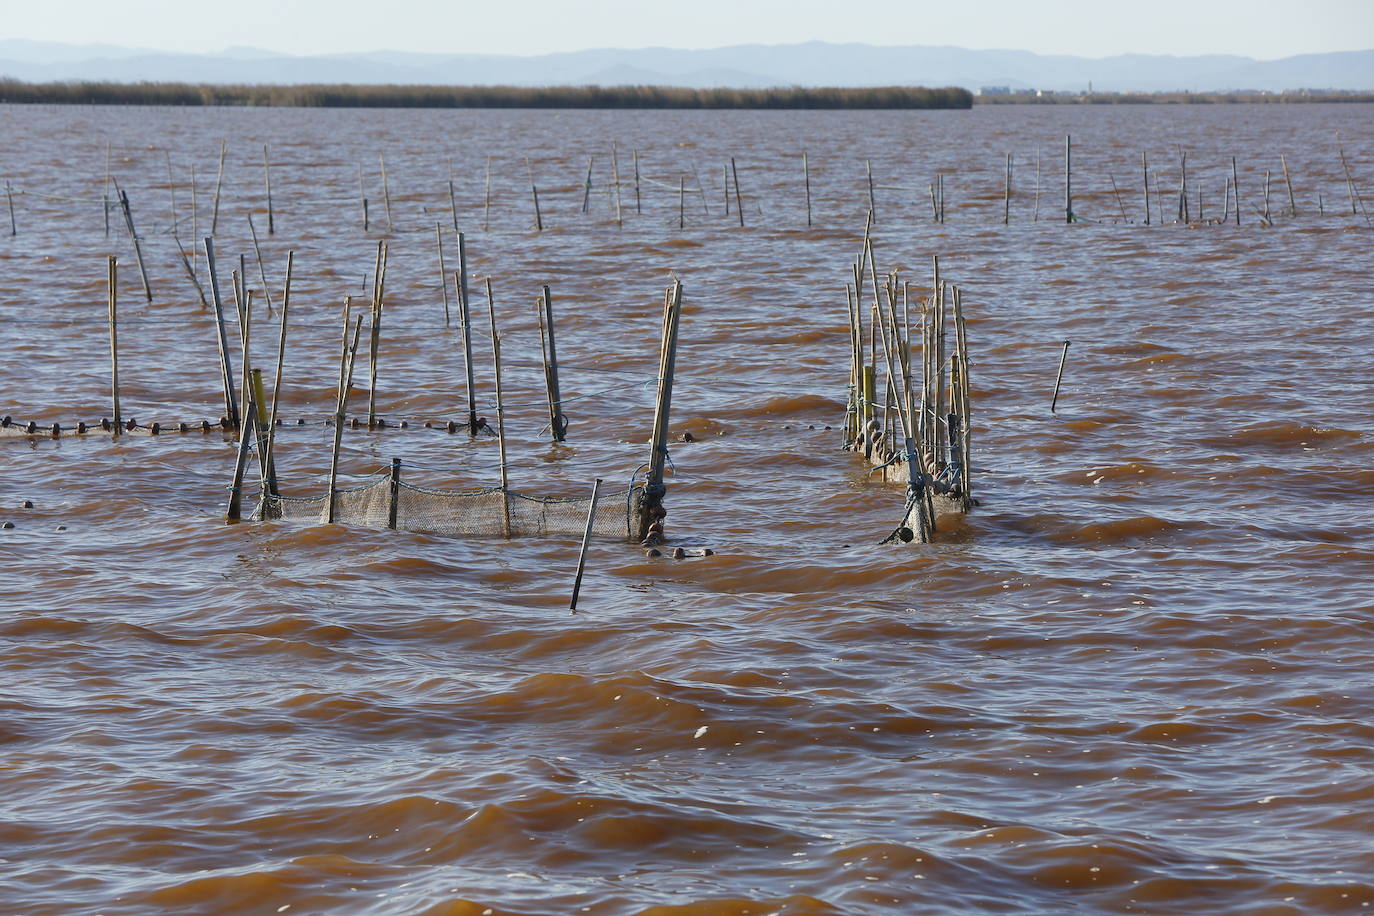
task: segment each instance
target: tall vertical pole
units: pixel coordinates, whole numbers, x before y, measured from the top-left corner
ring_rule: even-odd
[[[388,528],[394,530],[398,527],[398,513],[401,467],[401,459],[392,457],[391,462],[389,478]]]
[[[665,302],[659,381],[651,443],[651,452],[645,486],[639,513],[637,539],[642,540],[648,535],[650,525],[658,518],[663,517],[662,500],[666,489],[663,482],[667,453],[668,422],[672,395],[682,294],[682,283],[675,279],[673,285],[669,290]]]
[[[223,303],[218,283],[213,240],[212,236],[206,236],[203,241],[213,300],[225,403],[225,419],[231,428],[238,428],[240,421],[232,361],[226,334]]]
[[[111,392],[114,428],[112,433],[118,437],[122,426],[119,396],[117,317],[117,259],[111,255],[108,259],[107,273],[108,289],[109,332],[112,372]]]
[[[1236,159],[1233,155],[1231,159],[1232,169],[1232,183],[1235,200],[1235,224],[1240,227],[1241,223],[1240,200]]]
[[[538,305],[538,316],[541,334],[543,365],[548,395],[551,436],[555,442],[565,441],[566,436],[567,420],[562,410],[554,327],[550,288],[545,284]]]
[[[1074,223],[1074,214],[1072,205],[1071,174],[1072,169],[1071,160],[1071,137],[1066,134],[1065,141],[1065,213],[1066,223]]]
[[[504,406],[502,398],[501,342],[495,316],[491,279],[487,276],[485,283],[488,303],[494,362],[496,397],[497,430],[503,512],[503,533],[508,539],[511,535],[511,526],[508,483],[508,474],[506,445],[504,433]]]
[[[476,435],[478,430],[478,421],[475,398],[475,385],[471,334],[472,330],[468,291],[468,273],[464,234],[460,232],[458,236],[459,270],[457,276],[459,311],[464,355],[468,409],[468,425],[470,435]]]
[[[803,150],[802,159],[806,197],[807,223],[808,228],[812,226],[812,214],[811,187],[809,177],[809,166],[807,153]]]

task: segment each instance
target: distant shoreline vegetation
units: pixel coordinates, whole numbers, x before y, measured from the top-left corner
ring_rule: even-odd
[[[1055,92],[1051,91],[990,89],[985,88],[975,98],[976,105],[1094,104],[1272,104],[1354,102],[1363,103],[1374,102],[1374,91],[1324,90],[1301,89],[1276,92],[1256,90],[1243,90],[1219,92]]]
[[[576,87],[448,86],[428,85],[229,85],[152,82],[135,83],[79,82],[30,83],[0,78],[0,103],[41,104],[370,108],[524,108],[595,109],[971,109],[973,93],[961,88],[880,87],[854,88],[698,89],[654,86]]]

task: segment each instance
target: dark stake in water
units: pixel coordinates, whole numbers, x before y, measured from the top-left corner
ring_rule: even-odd
[[[0,620],[0,912],[39,916],[164,914],[569,914],[1362,913],[1374,907],[1374,469],[1369,368],[1374,257],[1364,205],[1374,186],[1374,108],[1364,106],[993,107],[948,113],[393,111],[0,107],[14,234],[0,234],[0,412],[53,434],[0,437],[0,572],[7,598]],[[374,409],[386,427],[342,429],[341,486],[403,461],[406,482],[445,489],[499,483],[497,439],[470,435],[454,222],[464,234],[477,415],[497,424],[488,324],[500,326],[510,487],[547,496],[622,491],[648,457],[665,287],[684,285],[662,553],[594,538],[575,615],[567,611],[581,537],[448,539],[372,528],[222,521],[238,438],[216,426],[226,407],[216,327],[177,250],[212,298],[199,238],[213,231],[235,384],[243,368],[231,271],[253,299],[249,361],[272,385],[288,251],[293,274],[274,461],[282,493],[321,494],[329,467],[345,298],[370,316],[378,240],[388,242]],[[871,162],[876,264],[928,295],[931,257],[960,289],[967,321],[975,508],[931,545],[878,546],[900,519],[902,487],[868,482],[868,462],[842,447],[850,351],[846,296],[869,208]],[[550,436],[536,302],[554,297],[565,443]],[[133,434],[93,434],[111,413],[108,255],[117,256],[120,412]],[[362,335],[350,416],[366,416],[370,339]],[[153,296],[146,301],[119,194],[126,194]],[[1064,137],[1072,136],[1072,224],[1064,221]],[[447,324],[434,226],[442,226],[450,307]],[[1064,340],[1073,342],[1053,413],[1051,403]],[[270,227],[263,147],[270,151]]]

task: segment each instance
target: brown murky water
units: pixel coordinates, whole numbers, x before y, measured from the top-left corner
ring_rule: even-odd
[[[346,432],[344,474],[356,481],[400,456],[410,481],[447,487],[496,483],[496,443],[423,428],[422,420],[462,419],[466,396],[456,331],[444,326],[433,227],[445,223],[450,267],[449,159],[475,280],[491,275],[504,336],[513,487],[580,496],[597,476],[622,483],[646,459],[662,289],[675,274],[686,288],[674,429],[668,518],[674,544],[715,549],[714,557],[652,560],[630,545],[594,543],[579,614],[566,611],[577,541],[452,540],[335,526],[222,523],[235,445],[227,434],[2,439],[0,562],[7,607],[0,619],[0,913],[426,914],[1355,913],[1374,909],[1374,546],[1369,369],[1373,234],[1350,210],[1335,134],[1368,195],[1374,139],[1370,106],[996,107],[936,113],[401,112],[0,108],[0,171],[14,189],[17,236],[0,238],[0,410],[23,422],[91,422],[109,413],[104,257],[120,256],[122,412],[145,423],[216,418],[222,411],[213,327],[174,256],[167,154],[183,241],[207,232],[221,138],[229,150],[217,235],[224,287],[240,253],[259,286],[246,216],[252,210],[274,288],[293,249],[295,277],[278,461],[288,492],[318,493],[326,470],[340,308],[345,295],[366,296],[377,238],[387,223],[377,154],[385,154],[393,225],[377,393],[379,412],[411,428]],[[877,547],[901,513],[901,491],[866,484],[861,460],[841,450],[848,342],[843,288],[868,209],[864,160],[874,163],[878,262],[925,288],[932,254],[965,292],[974,388],[975,513],[929,548]],[[553,287],[571,428],[566,446],[547,442],[533,302],[541,283]],[[1174,226],[1178,146],[1208,218],[1220,215],[1232,155],[1238,157],[1242,225]],[[144,241],[155,301],[144,303],[127,237],[101,216],[107,145]],[[1140,150],[1148,150],[1169,224],[1141,225]],[[1073,134],[1076,225],[1062,223],[1062,142]],[[747,226],[724,212],[722,165],[738,163]],[[934,224],[924,195],[938,168],[944,172],[947,222]],[[266,236],[262,144],[271,144],[275,235]],[[1048,407],[1062,340],[1073,340],[1057,414]],[[1016,156],[1010,225],[1001,225],[1004,153]],[[611,143],[618,143],[624,228],[608,191]],[[479,400],[488,414],[494,395],[479,321]],[[276,322],[259,310],[253,346],[264,366]],[[800,153],[812,167],[815,228],[806,228]],[[690,186],[705,182],[677,229],[679,176]],[[1299,214],[1289,217],[1279,155],[1287,155]],[[534,234],[529,176],[539,185],[546,231]],[[1271,228],[1260,221],[1265,170],[1272,171]],[[361,232],[359,162],[375,231]],[[581,209],[588,155],[596,156],[588,214]],[[632,149],[645,182],[635,212]],[[494,191],[483,230],[486,157]],[[1034,221],[1036,150],[1043,192]]]

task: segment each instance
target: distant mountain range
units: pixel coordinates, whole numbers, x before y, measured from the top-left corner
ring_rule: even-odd
[[[976,50],[939,46],[883,47],[859,44],[742,45],[705,50],[654,48],[626,50],[604,49],[530,56],[386,52],[295,56],[249,48],[232,48],[214,54],[186,54],[102,45],[77,45],[0,39],[0,75],[32,82],[84,80],[124,82],[152,81],[275,84],[322,83],[553,86],[576,85],[645,85],[754,88],[785,86],[959,86],[976,91],[986,86],[1063,91],[1200,91],[1323,89],[1374,91],[1374,50],[1302,55],[1269,61],[1226,55],[1191,56],[1123,55],[1098,59],[1004,50]]]

